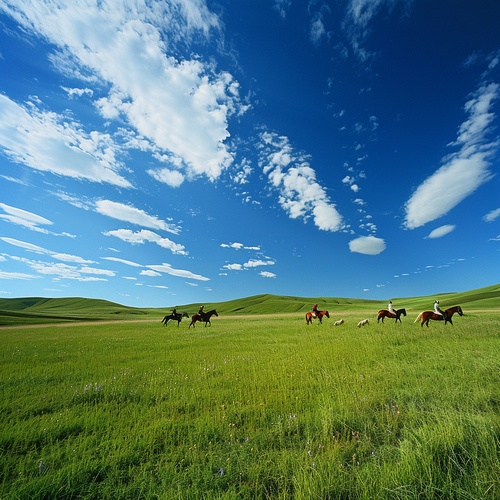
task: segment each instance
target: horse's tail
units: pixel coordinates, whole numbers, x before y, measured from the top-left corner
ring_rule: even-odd
[[[421,317],[423,313],[422,311],[417,317],[414,322],[415,323],[420,320]]]

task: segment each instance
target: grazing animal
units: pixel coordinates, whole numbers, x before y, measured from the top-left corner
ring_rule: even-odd
[[[360,321],[357,325],[358,329],[359,328],[368,324],[369,323],[368,319],[364,319]]]
[[[401,315],[406,316],[406,309],[402,308],[397,310],[393,313],[389,311],[384,309],[379,311],[378,313],[377,320],[378,323],[381,318],[383,323],[385,317],[391,318],[395,318],[397,324],[398,320],[401,322]]]
[[[198,321],[203,322],[205,322],[205,328],[207,325],[211,326],[211,323],[210,318],[214,315],[218,317],[218,312],[214,309],[207,312],[205,312],[194,314],[188,328],[192,327],[191,326],[195,327],[195,323]]]
[[[178,327],[183,317],[189,318],[189,316],[187,312],[182,312],[184,313],[179,313],[167,315],[163,318],[162,322],[166,327],[169,320],[178,321]]]
[[[431,320],[440,321],[444,320],[445,324],[448,322],[453,325],[452,317],[456,312],[459,316],[463,316],[463,312],[461,306],[455,306],[445,310],[443,315],[436,314],[434,311],[424,311],[420,313],[417,317],[414,322],[415,323],[419,320],[421,320],[421,327],[425,323],[428,328],[429,322]]]
[[[341,320],[338,320],[334,322],[334,326],[338,326],[344,324],[344,320],[343,319],[339,319]]]
[[[316,312],[316,316],[313,316],[312,312],[307,312],[305,317],[306,319],[306,324],[312,324],[312,320],[316,318],[318,318],[320,323],[322,323],[322,320],[325,315],[328,318],[330,318],[329,312],[326,310],[322,311],[318,311]]]

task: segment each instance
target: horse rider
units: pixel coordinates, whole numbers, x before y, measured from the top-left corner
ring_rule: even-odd
[[[312,308],[312,314],[313,318],[316,318],[318,313],[317,304],[314,304]]]
[[[388,306],[388,311],[393,314],[396,314],[396,311],[394,310],[392,300],[390,300]]]
[[[204,311],[204,305],[201,305],[198,312],[199,315],[203,315]]]
[[[439,306],[439,300],[435,300],[434,305],[434,313],[443,317],[443,319],[446,319],[446,315],[445,315],[444,311],[441,310]]]
[[[172,316],[176,316],[177,314],[177,307],[175,307],[172,311]]]

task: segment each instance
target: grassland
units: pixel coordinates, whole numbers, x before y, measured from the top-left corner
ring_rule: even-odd
[[[500,286],[451,296],[449,305],[462,304],[464,316],[454,318],[454,326],[434,323],[428,328],[413,323],[416,314],[430,305],[427,297],[393,301],[412,312],[399,323],[377,324],[374,317],[379,305],[341,299],[324,299],[333,317],[306,327],[302,311],[310,308],[310,299],[264,296],[217,305],[219,314],[210,327],[162,326],[158,310],[135,316],[142,321],[66,323],[35,328],[28,325],[0,329],[1,417],[0,444],[1,498],[78,498],[251,499],[255,498],[308,499],[432,499],[437,498],[500,499]],[[85,311],[83,306],[77,317],[107,319],[105,312]],[[285,314],[271,315],[278,302],[289,304]],[[357,320],[368,317],[371,324],[357,329]],[[339,317],[346,321],[343,326],[332,326]]]

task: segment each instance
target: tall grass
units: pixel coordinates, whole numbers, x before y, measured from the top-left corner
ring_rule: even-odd
[[[345,325],[333,327],[333,319],[307,326],[302,315],[277,317],[214,318],[212,328],[163,327],[157,322],[0,330],[1,388],[1,498],[284,498],[389,498],[393,499],[436,498],[500,498],[500,322],[496,314],[457,318],[454,326],[438,323],[422,328],[408,317],[396,326],[393,321],[356,328],[355,318],[347,316]]]

